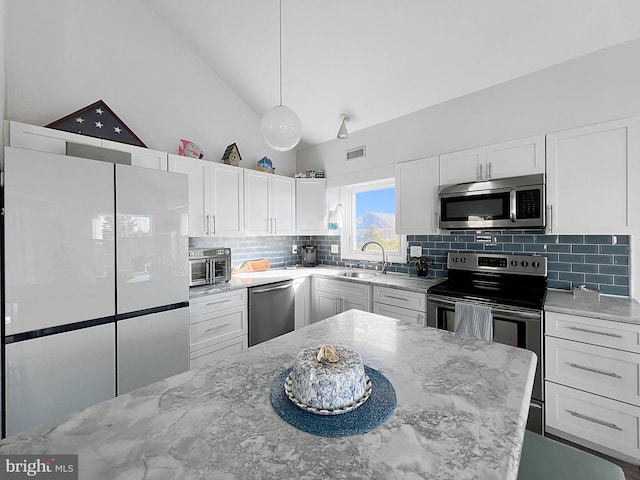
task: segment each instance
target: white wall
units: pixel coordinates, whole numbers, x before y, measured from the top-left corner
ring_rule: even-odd
[[[7,86],[6,103],[6,118],[36,125],[45,125],[100,99],[104,100],[149,148],[176,153],[179,139],[184,138],[194,141],[205,151],[205,159],[219,162],[227,145],[237,142],[243,161],[240,166],[254,169],[257,161],[265,155],[272,159],[278,174],[289,175],[295,174],[295,156],[294,152],[278,153],[266,146],[259,132],[260,117],[228,86],[176,37],[164,27],[163,23],[140,2],[129,0],[21,0],[7,2],[6,61]],[[193,28],[206,28],[196,20]]]
[[[394,163],[585,125],[640,114],[640,38],[526,76],[353,133],[347,140],[334,140],[297,152],[297,167],[299,171],[315,168],[325,168],[328,186],[334,186],[392,176]],[[349,162],[345,162],[345,150],[366,144],[367,158]]]

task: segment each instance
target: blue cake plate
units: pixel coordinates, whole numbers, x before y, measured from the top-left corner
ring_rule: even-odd
[[[394,388],[387,378],[380,372],[365,365],[365,373],[371,381],[371,393],[367,401],[351,411],[337,415],[320,415],[302,409],[294,404],[285,393],[284,384],[292,368],[285,369],[273,379],[270,388],[270,399],[273,409],[284,421],[301,430],[311,434],[327,437],[342,437],[362,434],[374,429],[388,418],[396,407],[396,393]]]

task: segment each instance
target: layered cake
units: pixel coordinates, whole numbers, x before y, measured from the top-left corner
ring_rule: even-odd
[[[296,399],[310,407],[331,410],[341,409],[361,399],[365,393],[367,385],[363,362],[359,354],[355,351],[347,347],[339,345],[333,346],[325,345],[314,348],[305,348],[296,356],[291,374],[291,390]]]

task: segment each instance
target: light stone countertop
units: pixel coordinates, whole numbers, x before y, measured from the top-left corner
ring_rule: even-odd
[[[601,294],[599,301],[586,296],[579,296],[575,299],[572,292],[557,290],[548,290],[547,293],[544,307],[545,311],[569,314],[640,325],[640,303],[634,299],[623,297],[605,296]]]
[[[314,478],[385,479],[429,478],[442,480],[495,479],[515,480],[536,365],[534,354],[527,350],[465,338],[445,331],[408,324],[371,313],[352,310],[256,346],[216,364],[191,370],[81,411],[56,424],[38,428],[0,441],[1,454],[78,453],[80,479],[310,479]],[[305,433],[284,422],[272,409],[269,398],[270,383],[304,347],[325,343],[342,343],[360,352],[365,364],[385,374],[397,392],[397,408],[384,423],[366,434],[339,438],[324,438]]]
[[[293,268],[271,269],[259,272],[250,272],[234,274],[229,282],[219,284],[190,287],[190,298],[197,298],[201,296],[230,291],[243,288],[258,286],[283,280],[303,278],[309,276],[318,276],[335,278],[345,281],[402,289],[425,294],[431,286],[441,282],[446,278],[429,277],[425,278],[399,273],[390,273],[382,274],[374,270],[350,269],[338,267],[315,266],[317,267],[299,267]],[[345,272],[364,272],[375,274],[365,278],[354,278],[342,276]]]

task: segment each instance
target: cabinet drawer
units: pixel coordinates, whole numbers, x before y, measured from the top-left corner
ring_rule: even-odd
[[[240,307],[227,309],[213,313],[204,313],[200,315],[192,315],[190,328],[191,342],[191,351],[238,335],[247,333],[247,307]]]
[[[550,312],[545,312],[545,334],[553,336],[598,345],[610,347],[631,352],[640,353],[640,325],[617,322],[581,316]]]
[[[545,382],[546,390],[546,424],[550,432],[559,435],[563,432],[603,447],[605,454],[609,450],[627,455],[640,460],[640,438],[639,434],[640,414],[640,408],[635,406],[598,396],[550,382]]]
[[[547,379],[562,384],[582,389],[594,393],[640,406],[640,354],[631,353],[623,351],[550,337],[547,336],[545,342],[545,370]]]
[[[366,300],[371,300],[371,286],[367,284],[340,280],[323,278],[319,277],[313,277],[315,291],[320,291],[337,294],[343,297],[351,297]]]
[[[426,293],[420,293],[385,287],[374,286],[373,288],[374,302],[415,310],[422,312],[426,312]]]
[[[236,290],[228,292],[213,294],[190,300],[190,309],[191,315],[195,315],[203,313],[206,311],[212,311],[212,312],[234,307],[247,305],[247,288]]]
[[[422,325],[426,325],[426,314],[423,312],[379,303],[375,302],[373,305],[373,313],[393,318],[405,322]]]
[[[196,368],[206,364],[208,364],[223,360],[231,355],[245,351],[248,347],[248,342],[247,335],[243,335],[211,346],[193,351],[190,354],[190,368]]]

